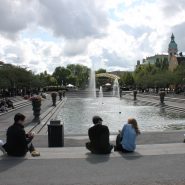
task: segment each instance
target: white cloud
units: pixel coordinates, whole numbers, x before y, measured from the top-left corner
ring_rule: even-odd
[[[90,41],[90,39],[86,38],[87,39],[82,39],[74,40],[72,39],[68,40],[64,46],[64,50],[63,52],[65,56],[73,56],[81,54],[86,54],[86,52],[88,48],[87,48]]]
[[[168,44],[170,40],[171,33],[174,32],[179,47],[179,51],[185,51],[185,45],[184,33],[185,23],[185,11],[183,8],[185,4],[185,0],[172,1],[174,0],[100,0],[81,0],[77,1],[71,0],[35,0],[31,1],[27,0],[0,0],[0,9],[1,13],[0,22],[0,41],[1,45],[0,52],[0,59],[10,63],[27,66],[36,72],[47,70],[51,73],[57,65],[66,65],[72,63],[78,63],[90,66],[94,63],[95,68],[103,67],[109,70],[130,70],[134,69],[137,60],[153,54],[167,52]]]
[[[25,29],[28,25],[30,23],[34,20],[35,14],[35,12],[32,5],[34,4],[28,0],[18,1],[20,0],[9,0],[3,1],[5,0],[0,0],[0,10],[1,14],[0,19],[0,33],[8,37],[13,38],[14,38],[19,31]]]
[[[82,39],[88,37],[101,37],[101,35],[105,32],[104,28],[108,23],[105,13],[95,4],[94,0],[80,0],[76,1],[72,0],[51,0],[40,0],[40,7],[39,9],[41,14],[39,18],[40,24],[52,30],[56,36],[63,36],[68,39]]]

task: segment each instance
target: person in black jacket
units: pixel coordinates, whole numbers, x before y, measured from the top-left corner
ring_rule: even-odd
[[[91,142],[86,143],[86,148],[92,152],[92,153],[97,154],[107,154],[111,153],[111,151],[113,147],[109,142],[109,130],[107,126],[103,125],[102,124],[102,118],[98,116],[94,116],[92,120],[94,124],[94,126],[89,129],[88,132],[89,137],[90,141]]]
[[[22,114],[19,113],[15,115],[14,120],[14,124],[8,128],[7,133],[7,141],[5,145],[3,145],[3,147],[7,153],[8,155],[13,156],[22,157],[20,156],[25,156],[28,151],[30,151],[30,152],[33,157],[40,156],[40,153],[36,151],[31,141],[32,141],[33,137],[34,137],[34,133],[30,133],[26,134],[24,128],[24,122],[26,117]]]

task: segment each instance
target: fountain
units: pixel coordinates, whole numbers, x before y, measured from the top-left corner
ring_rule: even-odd
[[[120,97],[120,89],[118,80],[117,77],[114,81],[113,88],[113,96],[116,97]]]
[[[100,104],[104,105],[102,104],[104,104],[103,101],[103,89],[101,85],[100,87],[99,94],[99,98],[100,102],[99,100]]]
[[[95,72],[92,68],[91,71],[89,81],[89,97],[94,98],[96,98],[96,84],[95,79],[96,81],[95,76]]]
[[[99,98],[103,98],[103,90],[101,85],[100,87],[99,94]]]

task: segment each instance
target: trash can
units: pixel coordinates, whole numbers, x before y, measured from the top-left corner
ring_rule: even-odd
[[[48,125],[48,146],[51,147],[63,147],[64,145],[64,130],[63,123],[62,125],[60,120],[53,120],[49,122],[51,123],[49,124]]]

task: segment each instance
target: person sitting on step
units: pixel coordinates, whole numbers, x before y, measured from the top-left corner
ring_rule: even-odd
[[[92,120],[94,125],[94,126],[89,129],[88,132],[89,137],[90,141],[91,142],[86,143],[86,148],[92,152],[92,153],[97,154],[107,154],[111,153],[111,151],[113,147],[109,142],[109,130],[107,126],[103,125],[102,124],[102,118],[98,116],[94,116]]]
[[[120,151],[125,153],[134,152],[136,148],[136,138],[140,133],[136,119],[130,118],[129,120],[128,118],[128,123],[124,125],[122,131],[118,131],[120,132],[117,137],[116,142],[116,146],[114,147],[114,151]]]
[[[6,111],[7,112],[8,111],[6,102],[4,101],[6,100],[1,100],[0,103],[0,110],[1,112],[5,112]]]
[[[15,109],[14,108],[14,107],[13,103],[10,99],[6,98],[5,100],[8,107],[9,108]]]
[[[16,156],[18,157],[25,156],[28,151],[30,152],[33,157],[40,156],[40,152],[36,151],[32,143],[32,139],[34,138],[34,133],[30,133],[26,134],[24,129],[24,125],[25,119],[26,118],[23,114],[19,113],[17,113],[14,118],[14,124],[8,128],[7,133],[7,142],[0,148],[2,148],[6,151],[9,156]]]

